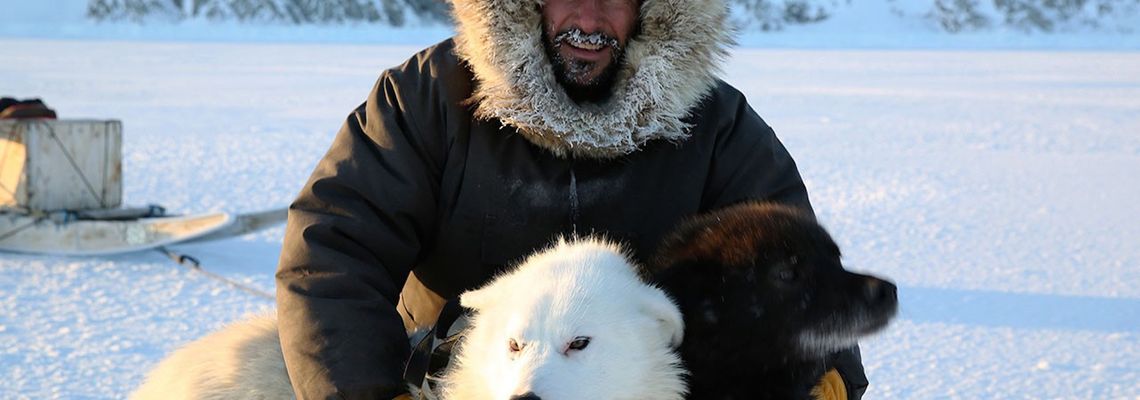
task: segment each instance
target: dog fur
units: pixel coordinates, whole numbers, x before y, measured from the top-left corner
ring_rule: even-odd
[[[461,295],[461,304],[475,312],[470,328],[460,345],[451,370],[445,373],[444,398],[468,400],[504,400],[527,399],[564,400],[588,399],[603,400],[681,400],[684,394],[683,370],[675,350],[683,331],[681,315],[674,304],[661,290],[643,283],[634,267],[619,247],[599,239],[574,242],[560,242],[550,249],[530,257],[517,268],[480,289]],[[575,350],[574,341],[588,338],[588,346]]]
[[[460,303],[475,311],[469,330],[443,380],[444,399],[468,400],[569,399],[633,400],[638,399],[681,400],[685,393],[683,370],[675,350],[683,332],[682,316],[674,303],[661,290],[645,284],[621,248],[606,241],[591,239],[570,242],[561,240],[551,248],[530,257],[523,263],[480,289],[462,294]],[[241,321],[180,348],[159,364],[148,376],[143,385],[130,397],[134,400],[295,399],[284,364],[274,316],[261,316]],[[575,341],[590,338],[585,346],[569,346]],[[520,347],[516,353],[509,350],[512,339]]]
[[[858,339],[884,328],[897,311],[896,286],[876,277],[848,272],[842,267],[838,245],[810,215],[785,206],[750,202],[694,218],[681,226],[663,245],[651,269],[657,283],[677,300],[685,319],[686,330],[680,352],[690,375],[690,398],[702,400],[739,399],[810,399],[813,387],[830,367],[828,359],[836,352],[856,345]]]
[[[230,400],[234,399],[283,400],[296,399],[286,371],[278,335],[276,319],[273,315],[262,315],[237,322],[198,340],[190,343],[175,351],[149,373],[144,383],[130,396],[130,400]]]

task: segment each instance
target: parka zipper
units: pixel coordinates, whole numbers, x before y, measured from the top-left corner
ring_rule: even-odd
[[[579,219],[579,200],[575,168],[576,157],[571,156],[570,161],[570,177],[569,194],[571,227],[572,229],[571,233],[576,238],[578,234],[577,227],[577,223]]]

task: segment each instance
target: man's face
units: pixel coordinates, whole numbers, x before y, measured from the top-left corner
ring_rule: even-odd
[[[547,0],[542,10],[543,18],[543,32],[545,49],[554,69],[556,78],[574,101],[600,102],[609,97],[614,78],[618,70],[624,49],[637,24],[639,0]]]

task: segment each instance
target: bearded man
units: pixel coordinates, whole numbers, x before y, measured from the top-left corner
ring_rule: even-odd
[[[365,103],[352,113],[292,206],[277,276],[280,333],[289,375],[299,398],[392,398],[405,393],[400,374],[409,351],[406,330],[432,325],[445,300],[485,283],[498,271],[561,235],[600,233],[628,244],[639,260],[647,260],[664,234],[686,216],[748,200],[770,200],[811,210],[806,191],[795,164],[770,127],[750,108],[741,92],[714,77],[731,41],[724,0],[452,0],[457,36],[422,51],[402,65],[384,72]],[[830,373],[832,389],[858,399],[867,385],[857,348],[837,355],[838,374]]]

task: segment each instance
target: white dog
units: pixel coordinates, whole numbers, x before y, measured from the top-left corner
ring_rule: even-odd
[[[682,399],[685,392],[682,368],[674,349],[681,341],[683,323],[677,307],[661,290],[644,283],[618,246],[598,240],[587,240],[574,243],[560,242],[550,249],[531,256],[517,268],[479,289],[460,295],[461,304],[476,312],[450,369],[444,376],[443,398],[460,400],[581,400]]]
[[[623,400],[642,399],[681,400],[685,392],[684,373],[675,350],[684,332],[682,318],[675,304],[660,290],[644,283],[618,246],[600,240],[560,241],[555,246],[535,255],[482,288],[461,295],[461,304],[476,311],[454,361],[442,378],[444,400],[578,399]],[[294,399],[285,368],[274,317],[267,316],[241,321],[177,350],[150,373],[145,383],[130,397],[134,400],[167,399]]]

